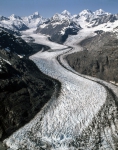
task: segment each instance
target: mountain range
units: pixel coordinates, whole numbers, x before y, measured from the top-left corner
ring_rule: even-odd
[[[45,18],[40,15],[39,12],[36,12],[29,16],[21,17],[14,14],[13,13],[10,17],[0,16],[0,26],[5,27],[7,27],[7,29],[9,24],[9,28],[18,30],[25,30],[26,28],[30,28],[37,27],[46,22],[46,23],[50,21],[52,22],[65,21],[73,21],[77,23],[77,22],[81,24],[80,21],[80,20],[82,17],[84,21],[85,20],[89,23],[91,23],[94,19],[101,18],[108,18],[110,19],[106,21],[111,21],[111,18],[115,18],[113,19],[116,20],[118,19],[118,15],[117,14],[115,15],[112,14],[104,11],[101,9],[94,11],[96,12],[91,12],[93,11],[86,9],[88,10],[83,10],[83,11],[76,15],[71,15],[71,13],[66,10],[64,10],[61,14],[57,13],[53,16],[50,18]]]
[[[44,18],[40,16],[38,12],[35,12],[34,14],[27,17],[21,17],[14,14],[13,14],[9,17],[8,18],[3,16],[0,16],[0,26],[14,31],[20,31],[25,30],[29,28],[37,27],[38,25],[43,23],[43,22],[47,20],[47,19]]]
[[[115,26],[116,28],[118,21],[118,14],[113,14],[103,11],[105,10],[100,9],[93,12],[90,10],[86,9],[75,15],[71,15],[71,13],[66,10],[65,9],[62,13],[58,13],[54,14],[51,18],[45,18],[41,16],[38,12],[36,12],[29,16],[25,17],[21,17],[14,14],[13,14],[9,17],[0,16],[0,27],[5,28],[6,28],[12,31],[17,32],[31,28],[36,28],[36,33],[40,33],[48,35],[51,40],[60,43],[62,43],[67,39],[68,35],[73,35],[77,34],[77,32],[83,28],[91,28],[96,27],[100,25],[104,25],[103,28],[107,30],[111,30],[107,28],[110,28]],[[115,23],[114,25],[111,23]]]

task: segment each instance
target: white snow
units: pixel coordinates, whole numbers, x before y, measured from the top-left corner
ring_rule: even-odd
[[[17,55],[21,58],[23,58],[25,56],[23,55]]]
[[[22,38],[25,39],[25,38],[30,36],[31,37],[36,40],[35,41],[34,43],[39,43],[40,44],[49,46],[50,48],[54,50],[59,49],[63,49],[67,47],[68,46],[66,46],[52,42],[48,40],[48,36],[43,35],[39,33],[40,34],[36,34],[32,33],[34,32],[36,28],[34,28],[21,32],[22,34]]]
[[[39,16],[39,12],[38,11],[34,13],[34,15]]]
[[[2,70],[2,65],[0,63],[0,73]],[[1,59],[0,58],[0,60],[1,60]]]
[[[71,13],[69,11],[65,10],[60,14],[67,16],[71,16]]]
[[[44,28],[48,25],[47,24],[44,24],[40,25],[40,28]]]
[[[54,29],[57,25],[59,25],[63,24],[60,22],[56,22],[52,24],[53,26]]]
[[[87,18],[92,16],[93,14],[93,12],[87,9],[84,10],[79,13],[79,16],[83,16]]]
[[[71,17],[70,15],[58,14],[57,12],[52,18],[53,22],[54,20],[58,22],[68,21],[68,23]]]
[[[22,19],[18,16],[14,14],[13,14],[8,18],[11,20],[17,20],[15,19],[20,20]]]
[[[42,24],[46,21],[48,20],[46,19],[41,16],[40,15],[38,12],[33,13],[35,14],[25,17],[22,17],[23,22],[30,28],[34,28],[37,27]]]
[[[29,27],[30,28],[35,28],[39,26],[42,28],[46,27],[47,25],[44,23],[50,19],[42,18],[44,17],[40,16],[38,12],[33,13],[35,14],[26,17],[22,17],[22,18],[18,16],[17,16],[14,14],[9,17],[9,19],[5,19],[1,21],[0,22],[0,26],[6,28],[10,29],[11,30],[17,31],[17,26],[19,29],[24,25],[25,25]],[[51,20],[56,22],[61,23],[64,21],[68,21],[69,22],[74,21],[78,25],[80,24],[83,29],[85,26],[92,27],[92,24],[94,23],[88,24],[89,23],[85,20],[89,18],[92,22],[92,19],[97,18],[104,15],[105,17],[105,15],[109,15],[111,13],[106,12],[101,9],[97,10],[94,12],[91,11],[87,9],[79,13],[79,15],[72,15],[66,10],[65,10],[60,14],[58,13],[53,16]],[[54,28],[56,25],[55,23]],[[54,23],[53,21],[52,25]],[[15,25],[16,27],[13,26]]]
[[[3,60],[4,61],[10,65],[12,64],[9,62],[9,61],[2,58]]]
[[[35,12],[34,14],[27,17],[22,17],[22,18],[14,14],[13,14],[7,19],[3,19],[5,20],[0,21],[0,26],[6,28],[11,29],[9,30],[17,31],[17,27],[19,29],[24,25],[25,27],[25,25],[30,28],[33,28],[39,26],[40,24],[44,24],[42,23],[48,20],[46,19],[41,16],[40,16],[38,12]]]
[[[65,29],[66,31],[67,27],[66,27],[62,28],[63,29],[59,32],[63,35],[65,34]]]
[[[17,27],[19,29],[24,25],[26,24],[21,20],[17,19],[12,19],[10,20],[4,20],[0,21],[0,26],[14,31],[17,31]]]
[[[10,65],[11,65],[10,61],[7,60],[2,58],[2,57],[0,57],[0,60],[2,60],[4,61]],[[2,62],[2,61],[1,62]]]
[[[9,47],[8,47],[4,49],[8,52],[10,52],[10,51]]]
[[[105,10],[100,9],[98,10],[97,10],[94,12],[93,12],[95,16],[107,15],[111,14],[110,13],[103,11]]]

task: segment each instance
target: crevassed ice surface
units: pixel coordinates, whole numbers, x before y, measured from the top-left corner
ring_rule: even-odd
[[[42,149],[51,150],[57,149],[58,150],[74,150],[76,149],[72,143],[91,123],[94,117],[99,111],[106,101],[107,95],[105,88],[97,83],[84,78],[77,75],[66,69],[57,61],[56,57],[64,53],[69,51],[68,47],[66,50],[59,49],[59,51],[45,52],[40,52],[30,57],[36,64],[42,72],[60,81],[62,85],[60,95],[56,99],[54,94],[51,99],[42,109],[35,117],[35,118],[26,125],[17,131],[7,139],[5,141],[6,145],[10,147],[9,149],[12,150],[23,149],[34,150],[38,149],[38,150]],[[56,45],[51,43],[51,47],[53,44],[53,49],[58,49],[54,47]],[[84,34],[80,36],[86,36]],[[39,41],[40,44],[40,38]]]

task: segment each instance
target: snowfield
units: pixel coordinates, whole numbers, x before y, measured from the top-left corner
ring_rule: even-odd
[[[35,39],[34,43],[36,43],[49,46],[50,48],[54,50],[55,48],[55,50],[58,49],[63,49],[67,48],[67,46],[63,46],[63,45],[52,42],[48,40],[48,36],[40,34],[41,33],[36,34],[33,32],[37,29],[35,28],[30,29],[25,31],[20,32],[22,33],[22,37],[24,40],[28,38],[26,37],[30,37],[29,36],[33,38],[34,39]]]
[[[97,130],[98,127],[102,121],[104,117],[104,111],[101,109],[105,106],[107,110],[108,102],[107,104],[108,98],[108,93],[106,89],[102,85],[97,83],[97,79],[94,79],[91,77],[84,76],[77,73],[69,66],[64,58],[67,54],[78,51],[82,50],[82,48],[75,45],[83,39],[89,36],[93,36],[94,32],[90,29],[91,30],[80,31],[78,35],[70,36],[65,43],[65,45],[55,44],[57,43],[50,42],[46,36],[39,34],[34,34],[32,28],[32,31],[30,30],[23,32],[23,38],[30,36],[34,38],[36,43],[42,44],[46,45],[50,47],[52,51],[39,52],[31,56],[30,59],[34,61],[40,70],[47,75],[60,81],[62,85],[60,95],[56,99],[55,92],[50,100],[34,118],[34,119],[17,131],[4,141],[9,148],[9,150],[27,149],[28,150],[40,150],[41,148],[47,150],[78,150],[78,148],[86,150],[93,150],[95,145],[94,139],[99,135],[98,132],[100,131],[101,136],[104,140],[102,142],[104,146],[100,148],[110,150],[114,148],[112,144],[108,144],[112,142],[111,131],[107,125],[106,125],[104,130]],[[110,110],[109,113],[110,115],[116,108],[113,102],[113,110]],[[87,138],[89,134],[89,140],[83,138],[85,133]],[[101,121],[98,117],[101,110]],[[112,132],[115,132],[115,128],[112,124],[113,127]],[[78,145],[77,139],[82,142]],[[74,47],[73,49],[66,47],[68,46]],[[96,119],[94,127],[93,122],[95,118]],[[81,146],[86,143],[86,148],[85,146]],[[96,132],[94,134],[92,130]]]

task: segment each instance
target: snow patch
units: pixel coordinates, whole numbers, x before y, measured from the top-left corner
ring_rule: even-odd
[[[10,65],[11,65],[10,61],[7,60],[0,57],[1,59],[2,60],[9,64]],[[2,62],[2,61],[1,60],[1,62]]]
[[[9,52],[11,51],[9,47],[5,48],[6,51]]]

